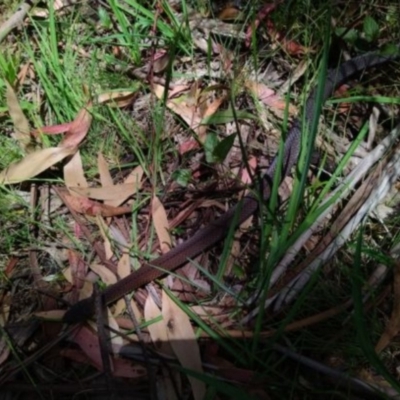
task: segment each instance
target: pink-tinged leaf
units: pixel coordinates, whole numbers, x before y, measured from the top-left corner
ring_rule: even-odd
[[[276,93],[265,85],[261,83],[253,81],[247,81],[245,85],[262,103],[275,110],[285,110],[287,105],[286,106],[286,101],[279,96],[275,94]],[[289,112],[293,112],[293,108],[292,111],[289,106]]]
[[[45,126],[34,130],[32,131],[32,135],[37,136],[41,134],[54,135],[61,134],[67,132],[71,127],[73,123],[74,122],[69,122],[67,123],[49,126]]]
[[[77,115],[75,119],[72,123],[68,131],[63,139],[60,144],[61,147],[78,146],[83,140],[86,136],[91,125],[92,117],[86,108],[80,110]],[[87,107],[91,106],[90,102]]]
[[[15,184],[32,178],[69,156],[75,153],[76,149],[75,147],[52,147],[33,152],[29,154],[21,160],[12,164],[7,168],[0,172],[0,184]]]
[[[177,304],[163,291],[162,298],[162,310],[163,320],[166,326],[169,340],[176,356],[183,367],[195,371],[202,374],[203,372],[199,348],[193,328],[190,323],[189,318]],[[205,385],[203,382],[188,375],[189,382],[190,382],[195,400],[200,400],[204,399],[205,393]]]
[[[178,150],[179,154],[183,155],[185,153],[199,148],[199,144],[196,140],[192,139],[190,139],[185,142],[179,145]]]
[[[78,289],[82,288],[84,284],[87,272],[87,266],[86,262],[82,259],[81,254],[69,248],[68,253],[68,258],[69,264],[71,268],[72,280],[74,287]]]
[[[160,245],[161,251],[163,254],[167,252],[171,249],[172,245],[171,240],[169,233],[169,225],[166,213],[164,208],[161,202],[157,196],[154,196],[152,200],[152,212],[153,222]]]
[[[131,207],[114,207],[108,206],[104,204],[93,201],[84,197],[75,197],[65,193],[65,197],[69,204],[76,212],[87,215],[92,216],[100,215],[104,217],[109,217],[121,215],[131,212]]]
[[[91,364],[100,371],[103,371],[98,337],[86,326],[82,326],[71,339],[78,345],[88,358]],[[131,378],[140,378],[146,376],[146,372],[145,368],[134,364],[128,360],[116,358],[118,359],[113,359],[113,376]],[[70,356],[71,353],[62,352],[63,356]],[[83,358],[79,357],[76,361],[85,362]]]
[[[87,188],[88,184],[84,175],[84,172],[79,150],[78,150],[65,166],[63,168],[65,184],[67,188],[74,187]],[[69,190],[69,193],[73,196],[78,196],[75,191]]]
[[[252,178],[249,174],[249,172],[247,168],[246,168],[242,170],[242,173],[240,178],[241,182],[245,185],[251,184],[252,182]],[[251,157],[248,161],[248,165],[250,168],[251,173],[254,174],[256,170],[257,166],[257,158],[255,157]]]
[[[16,94],[12,86],[5,79],[6,89],[6,99],[9,112],[11,118],[14,126],[15,132],[15,139],[17,139],[19,143],[21,148],[26,150],[29,146],[31,142],[30,130],[29,123],[23,112],[21,108]]]
[[[186,96],[180,96],[182,97],[169,100],[167,102],[167,107],[177,114],[187,123],[189,127],[195,130],[199,128],[202,117],[198,114],[196,104],[190,104],[191,102],[194,103],[192,98],[191,99]],[[164,86],[154,84],[153,87],[154,92],[159,99],[164,99]]]

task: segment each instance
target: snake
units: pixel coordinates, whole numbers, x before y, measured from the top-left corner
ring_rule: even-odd
[[[307,98],[301,116],[293,121],[284,141],[283,156],[277,153],[263,176],[262,200],[253,193],[246,195],[236,204],[214,221],[199,230],[188,239],[152,261],[147,263],[143,263],[140,268],[106,288],[100,293],[104,304],[110,305],[127,294],[140,288],[145,285],[170,273],[224,239],[232,227],[236,228],[259,210],[260,201],[266,202],[270,199],[272,183],[275,177],[279,175],[280,183],[289,174],[299,158],[303,135],[308,134],[308,129],[316,117],[318,111],[317,103],[323,104],[334,92],[338,87],[358,73],[369,68],[375,67],[398,58],[400,54],[400,43],[396,51],[389,54],[385,54],[379,51],[369,52],[351,59],[328,71],[322,89],[317,86],[312,90]],[[95,301],[93,295],[76,303],[66,311],[63,317],[63,322],[70,324],[83,322],[95,314]],[[280,174],[275,174],[279,163],[281,163]]]

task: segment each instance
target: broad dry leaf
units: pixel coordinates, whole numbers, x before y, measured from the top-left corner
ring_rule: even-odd
[[[130,264],[130,258],[129,253],[123,253],[118,262],[117,269],[117,271],[119,278],[123,278],[127,276],[131,273]],[[115,315],[119,315],[125,308],[125,300],[123,299],[119,299],[116,304],[115,307]]]
[[[103,155],[100,151],[98,154],[98,159],[97,161],[100,178],[101,187],[102,186],[110,186],[110,187],[114,185],[113,180],[110,173],[108,164]]]
[[[15,132],[15,139],[17,139],[22,149],[28,150],[29,146],[31,142],[30,131],[29,123],[23,112],[21,108],[16,94],[13,88],[6,79],[4,81],[7,87],[6,94],[6,99],[10,117],[11,117],[14,126]]]
[[[123,253],[118,262],[117,269],[118,274],[120,278],[123,278],[127,276],[131,273],[130,264],[130,257],[129,253]]]
[[[93,188],[71,187],[69,189],[79,196],[82,196],[97,200],[101,200],[107,202],[107,204],[110,202],[115,202],[118,204],[120,204],[137,191],[137,187],[134,184],[128,183],[114,185],[97,188]]]
[[[64,181],[67,188],[72,196],[80,196],[74,191],[68,188],[73,187],[88,188],[88,184],[84,175],[83,167],[81,158],[79,149],[64,167],[63,169],[64,175]]]
[[[82,108],[78,113],[76,117],[72,123],[60,144],[61,148],[62,147],[78,146],[83,140],[86,136],[88,132],[91,125],[92,119],[92,115],[88,112],[87,108]],[[90,102],[87,106],[88,107],[92,106]]]
[[[152,214],[153,222],[160,245],[160,249],[163,254],[167,252],[171,249],[171,239],[169,233],[169,225],[166,213],[164,208],[161,202],[157,196],[154,196],[152,202]]]
[[[15,184],[32,178],[59,162],[68,156],[74,154],[76,150],[76,147],[52,147],[33,152],[29,154],[21,160],[12,164],[4,170],[0,172],[0,184]]]
[[[113,252],[110,240],[110,236],[109,227],[107,224],[100,215],[96,215],[96,222],[99,228],[101,236],[102,236],[104,243],[104,247],[106,259],[109,260],[113,257]]]
[[[281,97],[275,93],[276,92],[265,85],[259,82],[249,80],[245,82],[246,88],[256,97],[264,104],[274,111],[282,112],[287,108],[287,104],[285,100]],[[289,113],[292,114],[295,112],[295,109],[289,105]]]
[[[169,342],[167,328],[165,323],[162,318],[156,322],[152,321],[161,317],[161,312],[160,310],[154,301],[151,295],[149,295],[146,300],[144,308],[144,313],[145,321],[149,323],[148,328],[149,333],[152,340],[157,350],[169,356],[174,356],[174,352]]]
[[[97,335],[91,330],[84,325],[70,338],[81,348],[81,349],[91,361],[91,364],[96,367],[99,371],[103,370],[102,366],[101,355],[99,347],[99,341]],[[113,358],[113,376],[133,378],[142,378],[146,375],[146,371],[143,367],[133,364],[130,360],[126,360],[118,358]],[[80,360],[82,363],[83,359]]]
[[[137,191],[141,189],[143,176],[144,172],[142,167],[138,166],[125,178],[124,183],[125,185],[130,184],[132,190],[124,192],[124,195],[120,190],[118,199],[112,200],[108,200],[106,204],[116,207],[120,205],[126,201],[129,197],[134,195]]]
[[[167,103],[167,107],[177,114],[187,123],[189,127],[195,130],[199,128],[202,118],[198,113],[197,109],[195,104],[189,104],[190,102],[186,95],[181,96],[181,97],[168,100]],[[159,99],[164,99],[164,92],[165,88],[161,85],[153,84],[153,90],[156,95]]]
[[[166,326],[169,340],[176,356],[183,367],[202,374],[203,372],[199,348],[193,328],[190,323],[189,318],[177,304],[163,291],[162,294],[162,310],[163,320]],[[206,390],[203,382],[188,375],[188,378],[190,382],[195,400],[200,400],[204,399]]]
[[[115,275],[110,269],[106,267],[103,264],[93,263],[90,265],[90,269],[98,275],[99,275],[102,281],[107,284],[107,286],[111,285],[117,282],[117,279]]]

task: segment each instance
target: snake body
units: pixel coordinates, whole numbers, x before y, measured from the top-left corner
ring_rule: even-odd
[[[257,211],[259,206],[259,200],[252,194],[246,196],[235,206],[230,209],[214,222],[201,229],[190,238],[150,263],[145,263],[137,270],[104,290],[102,294],[104,301],[107,305],[114,302],[128,293],[176,269],[225,238],[232,224],[238,226]],[[358,72],[391,61],[399,56],[398,52],[388,55],[383,55],[378,52],[371,52],[352,59],[332,70],[328,71],[323,91],[322,99],[323,103],[332,95],[335,89]],[[283,156],[283,165],[281,173],[281,181],[287,175],[295,164],[299,156],[302,139],[302,126],[309,127],[315,117],[318,88],[314,88],[308,98],[303,111],[304,123],[302,124],[300,119],[295,120],[291,127],[285,140]],[[63,321],[67,323],[75,323],[84,321],[92,316],[95,310],[94,299],[91,297],[80,301],[74,305],[65,313]],[[266,182],[263,194],[263,201],[268,201],[270,194],[270,188],[269,183],[273,181],[278,162],[278,156],[275,157],[263,178]]]

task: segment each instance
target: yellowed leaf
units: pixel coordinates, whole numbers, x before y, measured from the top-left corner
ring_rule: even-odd
[[[70,187],[74,187],[87,188],[88,184],[84,175],[83,167],[81,158],[79,150],[78,150],[65,166],[63,170],[64,174],[64,178],[65,184],[69,192],[73,196],[80,196],[76,192],[70,189]]]
[[[123,278],[127,276],[131,273],[130,264],[130,258],[129,253],[123,253],[120,259],[119,259],[117,268],[118,274],[120,278]]]
[[[38,312],[33,313],[35,316],[41,319],[49,321],[61,321],[65,313],[65,310],[52,310],[48,311],[44,311]]]
[[[168,338],[176,356],[183,367],[202,374],[203,372],[199,348],[193,328],[188,317],[170,297],[163,290],[162,295],[162,310],[163,320],[167,330]],[[203,382],[188,375],[189,380],[192,388],[193,394],[195,400],[200,400],[204,399],[206,388]]]
[[[169,233],[169,225],[166,213],[164,208],[161,202],[157,196],[154,196],[152,202],[152,212],[153,222],[156,232],[158,239],[159,239],[161,251],[163,254],[167,252],[171,249],[171,239]]]
[[[21,160],[12,164],[4,170],[0,172],[0,184],[12,184],[22,182],[36,176],[50,167],[56,164],[68,156],[73,154],[76,150],[76,147],[52,147],[33,152],[29,154]]]
[[[29,123],[23,112],[21,108],[16,94],[13,88],[6,79],[4,80],[7,89],[6,92],[6,99],[9,112],[11,118],[14,126],[15,132],[15,137],[18,141],[22,149],[27,150],[31,142],[30,132],[30,128]]]

